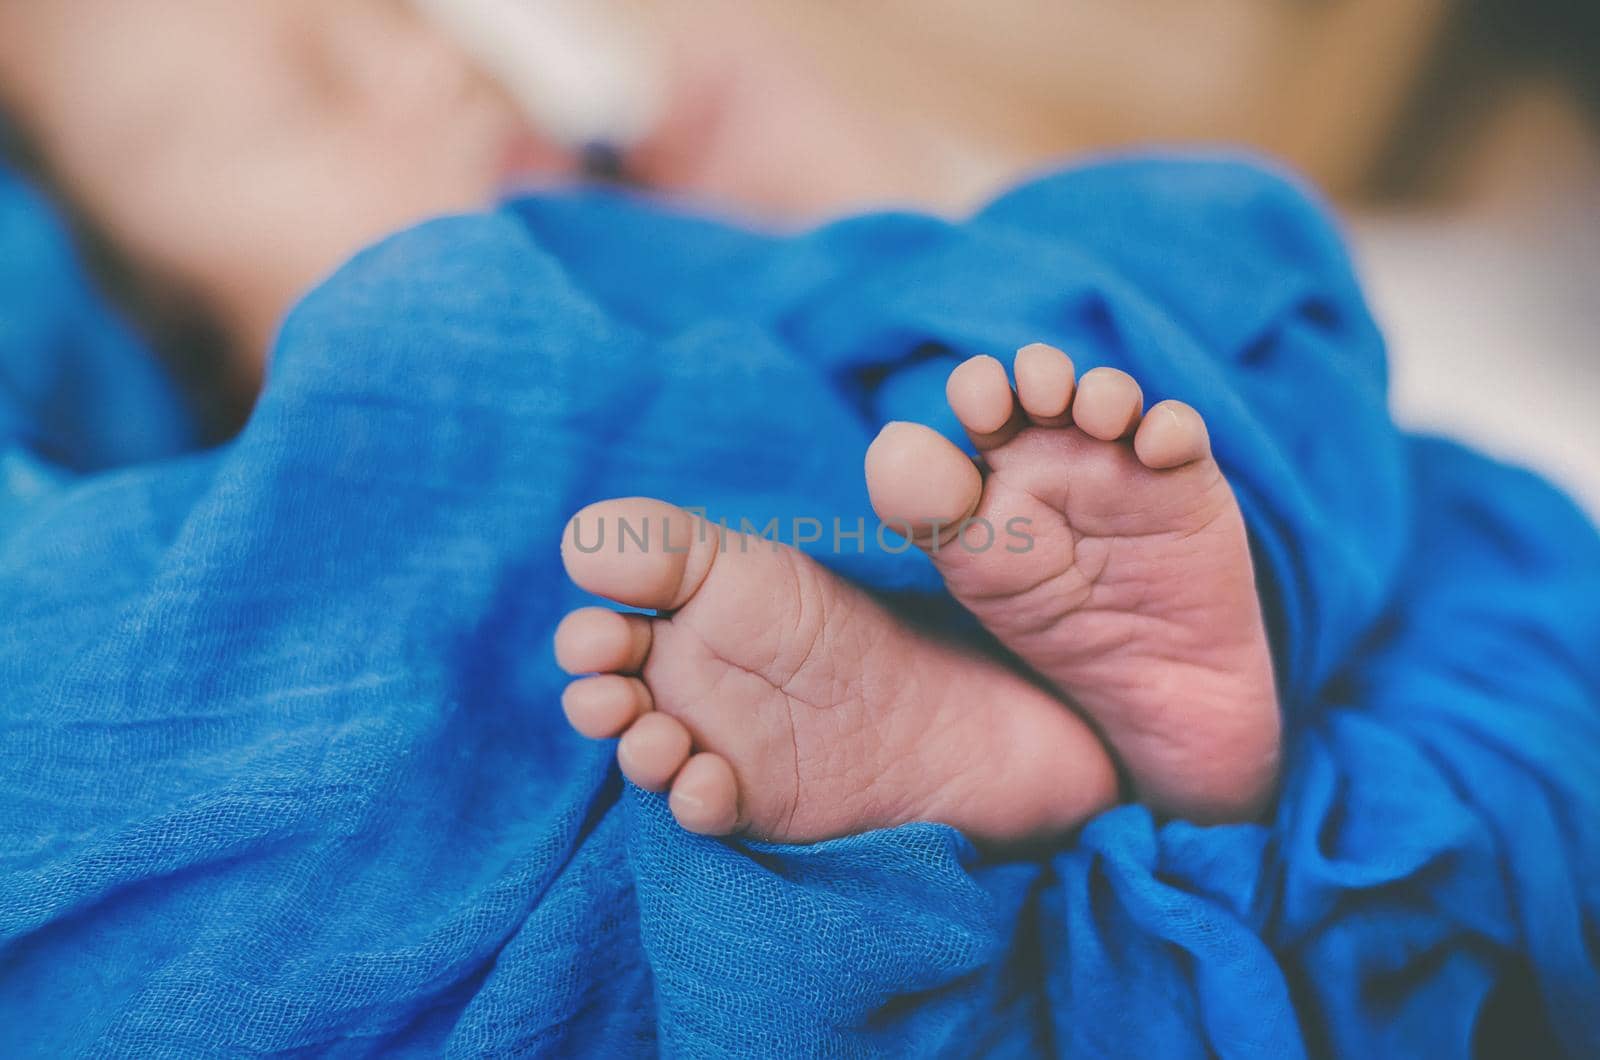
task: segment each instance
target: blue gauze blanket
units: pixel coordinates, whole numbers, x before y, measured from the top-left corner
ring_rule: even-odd
[[[0,555],[0,1054],[190,1055],[305,1050],[341,1055],[1056,1053],[1119,1056],[1463,1055],[1478,1045],[1580,1053],[1600,1047],[1600,543],[1576,510],[1540,482],[1445,443],[1403,436],[1386,416],[1383,349],[1329,222],[1286,181],[1233,161],[1145,160],[1090,167],[1030,183],[959,225],[912,215],[865,216],[790,239],[759,235],[600,193],[530,199],[493,214],[432,222],[364,253],[307,298],[286,323],[258,411],[233,443],[193,453],[174,400],[139,348],[94,301],[46,211],[14,181],[0,186]],[[559,527],[579,505],[612,494],[653,494],[730,516],[868,515],[860,458],[882,422],[917,418],[953,432],[941,385],[958,358],[1039,339],[1138,374],[1151,399],[1178,395],[1202,409],[1249,520],[1275,639],[1291,745],[1282,801],[1270,824],[1199,828],[1121,806],[1048,858],[988,861],[951,829],[923,824],[799,849],[697,839],[676,829],[659,799],[622,785],[608,745],[583,742],[564,727],[548,639],[559,614],[582,601],[558,567]],[[875,552],[822,559],[901,601],[949,610],[925,561]]]

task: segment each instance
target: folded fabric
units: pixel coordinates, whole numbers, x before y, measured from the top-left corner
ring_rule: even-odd
[[[962,224],[911,215],[866,216],[793,237],[754,233],[604,192],[529,199],[488,215],[434,221],[367,251],[307,298],[286,322],[259,406],[240,437],[214,451],[180,454],[183,425],[143,353],[92,307],[35,198],[0,185],[0,460],[0,1051],[7,1055],[208,1055],[295,1050],[347,1055],[859,1055],[1356,1056],[1600,1050],[1600,540],[1573,507],[1537,480],[1442,442],[1403,437],[1387,419],[1383,349],[1331,225],[1292,183],[1234,160],[1142,159],[1065,172],[1021,187]],[[679,831],[657,797],[623,785],[606,747],[570,735],[561,717],[549,633],[580,596],[561,576],[556,541],[569,513],[606,495],[650,494],[733,518],[868,517],[860,458],[881,423],[913,418],[955,433],[941,385],[958,358],[1040,340],[1138,374],[1150,399],[1181,396],[1203,411],[1252,530],[1289,723],[1288,774],[1271,823],[1201,828],[1118,807],[1056,853],[1019,861],[984,857],[950,828],[922,824],[802,848],[707,840]],[[869,533],[861,552],[818,553],[836,571],[964,628],[925,561],[879,550]]]

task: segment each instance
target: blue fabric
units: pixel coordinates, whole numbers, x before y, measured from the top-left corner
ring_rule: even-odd
[[[20,474],[19,464],[46,465],[68,471],[97,471],[115,464],[154,460],[177,454],[195,443],[197,432],[163,373],[122,322],[103,309],[77,261],[67,232],[40,197],[0,167],[0,435],[4,473]],[[18,506],[8,502],[0,520],[14,514]]]
[[[1102,165],[1035,181],[959,225],[907,214],[854,219],[794,238],[754,234],[601,193],[531,199],[490,215],[431,222],[363,254],[309,297],[286,323],[261,403],[243,434],[220,450],[180,456],[152,424],[181,422],[139,351],[93,309],[36,200],[0,186],[0,369],[7,381],[0,585],[0,1054],[200,1055],[304,1050],[339,1055],[850,1055],[1363,1056],[1600,1050],[1600,541],[1571,505],[1537,480],[1446,443],[1403,436],[1386,417],[1383,349],[1330,224],[1291,183],[1239,162],[1154,160]],[[921,824],[800,849],[692,838],[561,721],[548,636],[579,595],[562,579],[555,542],[567,514],[604,495],[649,494],[757,520],[818,512],[867,517],[860,457],[880,423],[901,417],[953,428],[940,393],[956,358],[1039,339],[1138,373],[1152,399],[1179,395],[1201,408],[1248,515],[1278,653],[1290,742],[1284,795],[1270,824],[1199,828],[1125,806],[1102,815],[1061,851],[1022,860],[988,860],[949,828]],[[925,561],[875,552],[821,558],[899,600],[950,612]],[[9,380],[44,371],[77,384],[75,400],[52,403]]]

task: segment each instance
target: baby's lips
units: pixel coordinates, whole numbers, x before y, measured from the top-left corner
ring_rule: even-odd
[[[581,167],[577,153],[524,128],[508,139],[502,151],[498,169],[502,186],[511,187],[533,180],[575,176]]]

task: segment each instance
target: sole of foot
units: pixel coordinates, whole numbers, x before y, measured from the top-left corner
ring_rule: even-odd
[[[641,788],[666,793],[672,814],[690,832],[805,843],[920,820],[951,824],[981,843],[1021,844],[1065,835],[1117,798],[1116,772],[1093,730],[1052,695],[1002,665],[912,631],[864,593],[784,544],[730,532],[662,501],[631,497],[588,506],[570,521],[561,546],[568,575],[584,590],[650,615],[593,607],[569,613],[555,632],[556,661],[574,676],[562,699],[571,726],[590,739],[619,738],[615,755],[624,774]]]
[[[962,363],[949,378],[946,397],[980,455],[978,463],[938,433],[915,423],[889,423],[867,451],[866,476],[875,511],[929,553],[953,595],[1002,643],[1093,722],[1117,757],[1137,797],[1158,812],[1206,823],[1249,819],[1262,813],[1276,784],[1281,724],[1270,655],[1243,518],[1232,492],[1213,457],[1202,416],[1180,401],[1162,401],[1146,411],[1138,382],[1122,371],[1096,367],[1078,380],[1072,360],[1059,350],[1037,343],[1017,351],[1014,390],[1000,361],[980,356]]]

